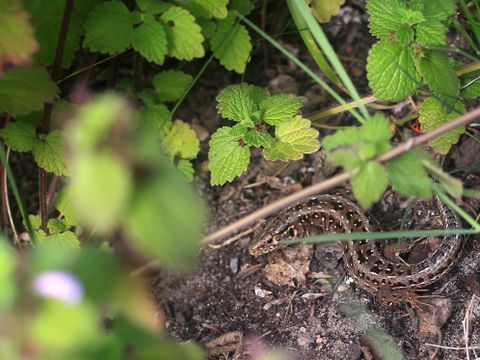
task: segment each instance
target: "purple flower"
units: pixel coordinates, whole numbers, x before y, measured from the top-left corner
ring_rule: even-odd
[[[35,277],[33,286],[36,293],[42,297],[53,298],[62,301],[66,303],[75,304],[79,303],[83,297],[83,287],[79,280],[73,275],[67,272],[61,271],[48,271],[39,274]]]

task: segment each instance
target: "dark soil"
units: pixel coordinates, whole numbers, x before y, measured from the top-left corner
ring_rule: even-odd
[[[191,340],[203,344],[220,337],[219,343],[239,344],[212,352],[211,359],[245,359],[254,357],[272,348],[278,348],[299,359],[377,359],[377,347],[362,322],[354,319],[342,304],[344,297],[353,296],[363,309],[360,314],[368,316],[389,334],[408,359],[466,359],[465,350],[438,350],[425,343],[464,348],[465,343],[462,322],[473,294],[480,295],[480,283],[476,268],[480,258],[479,245],[470,238],[460,262],[446,278],[428,289],[428,294],[437,292],[442,295],[423,313],[405,304],[389,308],[381,308],[373,298],[344,281],[345,273],[336,244],[316,248],[305,283],[292,282],[292,286],[276,286],[265,279],[262,272],[267,262],[265,257],[255,258],[249,255],[247,246],[254,232],[218,248],[206,247],[200,251],[197,271],[189,276],[180,276],[163,272],[153,278],[153,292],[159,307],[166,317],[165,326],[170,335],[182,341]],[[207,232],[212,232],[277,199],[331,176],[338,170],[324,164],[319,153],[287,164],[262,160],[261,153],[254,153],[248,172],[230,184],[212,189],[206,172],[199,173],[197,183],[210,210],[211,222]],[[266,43],[258,42],[243,81],[260,86],[267,86],[272,92],[289,91],[305,97],[306,101],[303,111],[307,115],[335,104],[316,83]],[[333,21],[328,28],[330,39],[358,89],[367,93],[368,89],[364,70],[367,53],[374,40],[369,36],[365,14],[360,6],[350,3],[347,12]],[[221,88],[241,81],[240,77],[227,73],[218,66],[212,65],[178,112],[178,117],[191,121],[202,141],[202,153],[199,158],[198,168],[205,168],[208,138],[215,129],[226,123],[217,116],[215,98]],[[447,170],[462,168],[478,160],[480,148],[477,142],[465,136],[444,162]],[[398,229],[402,213],[398,201],[391,202],[387,197],[372,211],[384,229]],[[316,68],[297,34],[278,37],[280,41],[311,68]],[[278,24],[267,30],[271,35],[280,32],[286,22],[285,9],[269,9],[267,24]],[[480,329],[478,322],[478,298],[474,298],[469,344],[480,344]],[[454,174],[464,181],[466,187],[479,190],[478,174],[468,170]],[[325,125],[347,124],[351,121],[348,115],[343,114],[326,120]],[[472,200],[459,205],[472,214],[478,214],[478,204]],[[407,128],[399,131],[412,137]]]

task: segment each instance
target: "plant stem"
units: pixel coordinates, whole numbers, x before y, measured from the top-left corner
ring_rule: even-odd
[[[67,0],[65,6],[62,22],[60,30],[53,64],[50,71],[50,74],[53,81],[58,81],[61,69],[61,63],[63,55],[69,25],[74,5],[74,0]],[[46,171],[40,167],[39,170],[39,193],[40,215],[43,229],[46,230],[47,222],[46,189]],[[50,121],[52,110],[52,104],[45,104],[43,117],[39,134],[47,134],[49,131]]]

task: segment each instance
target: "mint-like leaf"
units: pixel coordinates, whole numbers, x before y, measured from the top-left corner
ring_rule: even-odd
[[[423,153],[417,150],[413,150],[391,160],[385,165],[392,185],[394,189],[404,194],[428,199],[432,197],[432,182],[427,173],[422,163]]]
[[[221,19],[226,17],[228,13],[227,6],[229,0],[192,0],[186,4],[187,9],[199,17],[203,17],[209,19],[213,17]]]
[[[34,158],[38,165],[40,167],[59,176],[69,175],[65,162],[65,158],[63,146],[63,136],[60,130],[53,130],[48,134],[39,136],[41,137],[35,141],[32,151]]]
[[[171,7],[161,15],[160,19],[164,24],[167,35],[168,41],[169,54],[174,57],[180,60],[190,60],[204,56],[204,49],[202,44],[204,39],[201,33],[201,29],[195,21],[195,18],[186,10],[179,7]]]
[[[86,30],[84,42],[85,46],[91,50],[103,53],[114,54],[125,50],[131,43],[134,21],[133,17],[126,6],[121,1],[116,0],[108,2],[105,2],[97,6],[90,14],[85,24],[85,30]]]
[[[195,132],[189,125],[180,120],[175,120],[169,132],[167,133],[162,142],[166,152],[171,156],[169,157],[179,156],[184,159],[194,159],[198,153],[200,144]]]
[[[272,141],[274,140],[272,136],[268,133],[255,130],[249,130],[244,137],[244,140],[248,146],[260,147],[267,148],[271,147]]]
[[[427,20],[431,20],[442,21],[447,19],[451,15],[452,15],[456,8],[456,0],[438,0],[434,1],[426,0],[410,0],[410,7],[415,9],[419,9],[423,14]]]
[[[426,46],[445,45],[447,41],[445,40],[447,28],[441,22],[435,21],[429,21],[416,25],[416,43],[422,46]]]
[[[426,98],[421,106],[419,120],[423,131],[428,132],[458,117],[459,115],[457,111],[461,113],[465,112],[465,108],[463,104],[458,101],[455,105],[456,111],[447,112],[440,102],[433,98]],[[448,153],[452,145],[457,143],[461,134],[465,133],[465,126],[460,126],[429,141],[429,145],[439,153],[444,155]]]
[[[374,45],[370,50],[367,61],[367,77],[374,94],[378,99],[385,100],[396,100],[410,95],[417,87],[420,80],[420,75],[416,68],[413,50],[409,47],[403,47],[399,44],[394,44],[387,40],[381,40]]]
[[[143,122],[153,130],[159,137],[163,137],[168,131],[171,126],[172,122],[170,116],[170,112],[165,105],[160,104],[158,105],[143,106],[139,111],[139,115]]]
[[[132,44],[135,50],[148,60],[157,64],[163,64],[166,54],[168,53],[166,33],[162,24],[154,20],[146,21],[134,30],[132,36]]]
[[[415,34],[412,28],[408,25],[402,25],[402,26],[396,34],[396,38],[398,42],[401,46],[407,46],[411,43],[413,42]]]
[[[211,177],[210,181],[211,185],[223,185],[224,183],[232,181],[236,177],[243,173],[247,168],[250,161],[250,152],[248,146],[242,146],[239,142],[241,136],[232,136],[232,128],[228,127],[221,127],[213,134],[209,142],[209,147],[210,147],[208,156],[209,160],[209,168],[211,172]]]
[[[35,126],[31,123],[27,121],[18,121],[9,123],[6,127],[0,130],[0,135],[4,140],[7,146],[11,147],[15,151],[24,152],[31,151],[36,140],[36,133]]]
[[[398,9],[407,9],[403,0],[369,0],[366,4],[367,11],[370,15],[369,25],[371,34],[380,39],[383,39],[400,30],[402,24],[397,14]]]
[[[277,95],[270,96],[264,99],[260,104],[260,108],[263,112],[263,120],[267,123],[271,125],[278,125],[285,121],[289,120],[295,115],[296,115],[303,103],[303,99],[292,94],[275,94]]]
[[[252,119],[252,115],[256,113],[259,115],[259,103],[268,96],[268,93],[263,89],[251,85],[243,84],[232,85],[222,90],[216,99],[218,103],[218,108],[222,117],[245,124],[252,126],[254,125],[254,119]]]
[[[152,81],[154,87],[158,96],[161,101],[175,101],[181,98],[192,81],[192,76],[181,71],[164,71],[155,75]]]
[[[57,85],[53,82],[44,67],[35,66],[31,68],[19,69],[10,70],[0,78],[0,113],[3,112],[16,116],[22,114],[26,114],[32,111],[41,109],[45,103],[49,103],[53,102],[57,95],[58,89]]]
[[[385,191],[388,184],[387,172],[383,166],[377,162],[373,161],[369,161],[361,167],[360,171],[352,177],[351,181],[352,189],[356,197],[363,208],[367,209],[371,207],[371,205],[379,200]]]
[[[318,130],[311,128],[311,123],[308,119],[304,119],[299,115],[288,121],[284,122],[275,128],[275,141],[272,143],[270,148],[264,150],[264,155],[267,160],[281,160],[285,161],[290,160],[296,160],[302,158],[304,154],[310,154],[316,151],[320,148],[320,144],[317,138],[318,136]]]
[[[459,96],[460,88],[460,82],[452,67],[449,62],[448,57],[445,53],[438,51],[430,51],[426,53],[426,55],[419,60],[419,69],[425,81],[436,94],[454,98]]]
[[[78,224],[78,221],[76,217],[74,212],[73,205],[71,197],[71,193],[68,186],[65,186],[58,192],[55,201],[55,207],[64,217],[64,221],[66,224],[66,226],[74,226]]]

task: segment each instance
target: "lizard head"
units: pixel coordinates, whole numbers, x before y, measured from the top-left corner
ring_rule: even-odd
[[[293,239],[297,237],[298,232],[294,224],[287,226],[285,224],[281,219],[276,219],[258,233],[249,244],[249,253],[253,256],[263,255],[286,246],[287,245],[280,242],[289,239]]]

